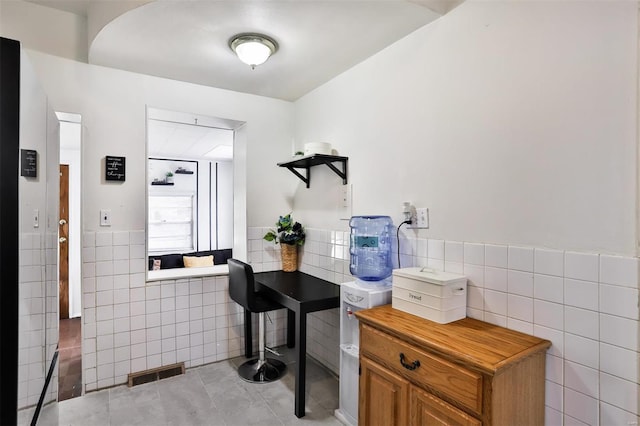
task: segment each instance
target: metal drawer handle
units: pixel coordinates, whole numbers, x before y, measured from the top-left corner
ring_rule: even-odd
[[[417,360],[414,361],[410,364],[405,361],[405,355],[402,353],[400,353],[400,362],[403,367],[409,370],[414,370],[419,367],[420,367],[420,362],[421,361]]]

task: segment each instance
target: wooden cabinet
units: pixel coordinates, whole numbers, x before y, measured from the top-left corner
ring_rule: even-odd
[[[360,356],[359,423],[366,426],[383,425],[463,425],[468,426],[491,425],[544,425],[545,355],[549,341],[472,319],[467,318],[448,324],[438,324],[392,308],[391,304],[355,313],[360,321]]]
[[[411,386],[410,415],[410,425],[424,425],[473,426],[479,426],[482,424],[479,420],[448,404],[442,400],[415,386]]]
[[[359,413],[359,422],[370,426],[407,425],[408,409],[407,403],[409,396],[409,381],[364,357],[360,364],[360,388],[365,388],[369,390],[366,397],[366,404],[360,404]]]

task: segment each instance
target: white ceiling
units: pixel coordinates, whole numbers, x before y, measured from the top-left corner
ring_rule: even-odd
[[[226,161],[231,160],[231,156],[206,155],[217,146],[228,148],[229,154],[233,151],[234,129],[239,123],[228,120],[223,120],[206,116],[159,109],[149,107],[147,111],[147,138],[148,156],[153,157],[177,159],[205,160],[216,161]]]
[[[29,0],[30,2],[57,9],[83,16],[87,16],[88,12],[89,5],[91,2],[91,0]]]
[[[451,10],[465,0],[196,0],[31,0],[29,1],[86,17],[90,36],[88,57],[90,63],[120,69],[237,91],[287,100],[295,100],[360,62]],[[233,145],[233,131],[205,117],[194,117],[166,111],[152,111],[148,123],[148,153],[150,157],[202,159],[215,145]],[[264,64],[253,70],[238,60],[228,46],[230,37],[243,32],[257,32],[272,36],[279,44],[279,51]]]
[[[220,145],[232,147],[234,134],[233,130],[215,128],[192,124],[184,124],[168,121],[149,119],[148,124],[148,157],[155,157],[181,159],[191,159],[228,160],[230,158],[206,156],[213,148]]]
[[[272,0],[156,0],[124,12],[120,3],[118,11],[105,12],[105,8],[119,3],[111,0],[30,0],[33,2],[87,16],[89,25],[109,16],[101,30],[90,29],[89,34],[97,33],[94,39],[89,41],[89,63],[226,89],[288,100],[295,100],[360,62],[449,11],[464,0]],[[264,64],[253,70],[238,60],[228,46],[229,38],[243,32],[264,33],[278,41],[279,51]],[[99,11],[103,16],[91,16]]]

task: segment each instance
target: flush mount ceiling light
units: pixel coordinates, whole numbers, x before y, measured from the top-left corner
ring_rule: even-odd
[[[275,40],[265,35],[254,33],[243,33],[232,37],[229,42],[230,47],[236,54],[241,61],[249,65],[254,69],[258,65],[260,65],[267,61],[268,58],[278,50],[278,45]]]

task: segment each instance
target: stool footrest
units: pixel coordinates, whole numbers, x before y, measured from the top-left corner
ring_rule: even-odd
[[[264,347],[265,351],[266,351],[276,356],[280,357],[284,356],[281,353],[274,349],[266,346]]]
[[[247,361],[238,368],[238,374],[243,380],[254,383],[266,383],[279,380],[286,372],[286,365],[282,362],[278,360],[270,358],[265,358],[264,360],[254,359]]]

